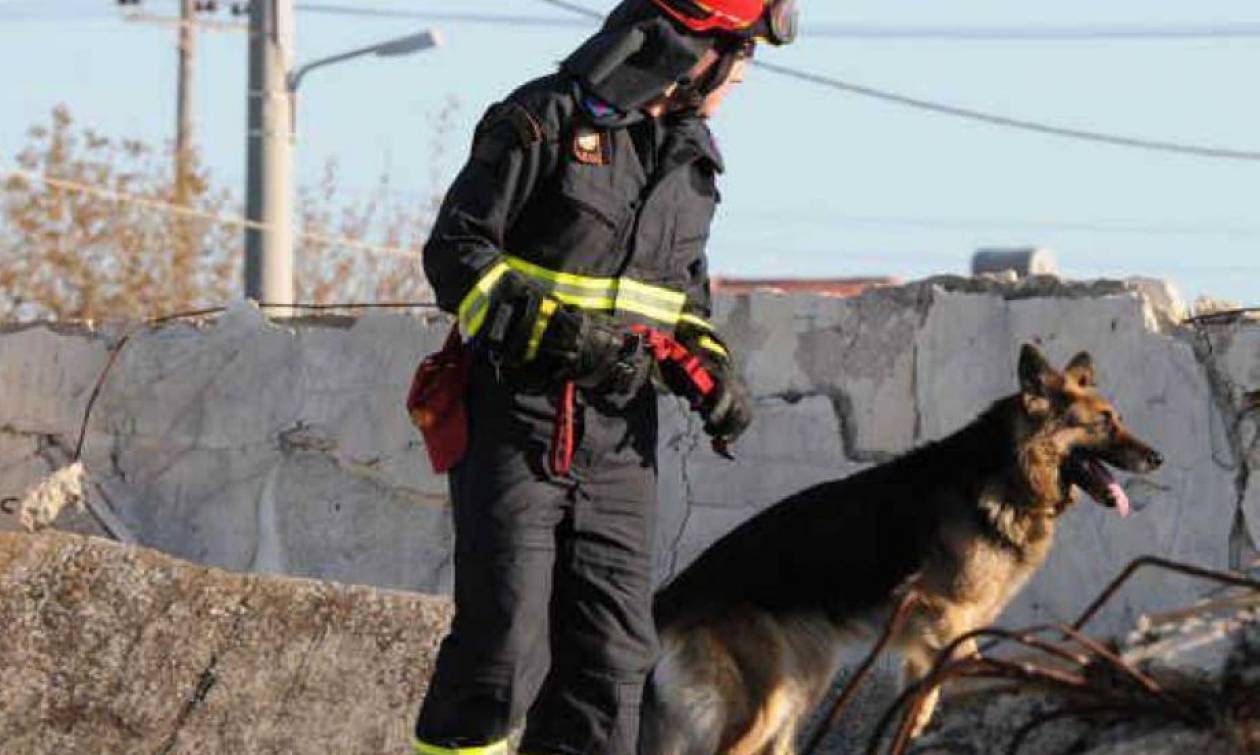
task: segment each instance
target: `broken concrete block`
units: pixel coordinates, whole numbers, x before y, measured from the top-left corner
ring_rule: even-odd
[[[6,642],[0,645],[0,724],[5,752],[32,754],[155,752],[267,753],[403,752],[452,610],[445,599],[296,579],[240,575],[195,566],[143,549],[49,531],[36,535],[0,533],[0,625],[5,626]]]

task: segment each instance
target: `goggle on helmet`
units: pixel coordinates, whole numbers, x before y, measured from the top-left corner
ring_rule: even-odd
[[[692,31],[699,33],[724,33],[749,41],[764,41],[776,46],[787,45],[796,40],[799,24],[799,11],[796,0],[652,0],[661,10]]]

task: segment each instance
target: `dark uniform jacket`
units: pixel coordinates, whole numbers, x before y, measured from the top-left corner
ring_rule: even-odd
[[[535,281],[562,303],[608,314],[623,322],[647,324],[725,357],[725,351],[712,334],[705,245],[719,197],[714,178],[723,170],[722,160],[706,123],[694,113],[614,127],[599,127],[601,103],[585,99],[572,79],[561,73],[532,81],[489,110],[477,128],[470,159],[449,190],[424,253],[424,267],[442,308],[458,315],[463,336],[472,341],[482,329],[497,285],[510,270]]]

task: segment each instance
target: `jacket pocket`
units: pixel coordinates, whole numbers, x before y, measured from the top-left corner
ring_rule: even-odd
[[[611,274],[618,269],[623,257],[622,235],[631,213],[629,201],[612,190],[610,178],[601,174],[611,172],[609,167],[572,165],[566,166],[550,187],[522,217],[516,234],[520,249],[510,249],[510,253],[526,255],[533,262],[557,270],[581,271],[593,274]]]
[[[615,185],[615,172],[613,166],[591,166],[578,163],[568,163],[559,181],[559,193],[562,198],[589,218],[614,230],[619,227],[629,211],[630,197]]]

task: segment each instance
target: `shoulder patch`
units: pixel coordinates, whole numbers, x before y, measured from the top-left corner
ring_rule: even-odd
[[[544,135],[543,127],[535,117],[524,107],[515,103],[506,103],[505,107],[507,111],[505,116],[514,128],[521,143],[525,146],[532,146],[543,141]]]
[[[579,126],[574,132],[572,147],[574,157],[581,163],[589,165],[607,165],[611,163],[611,141],[607,133],[599,129],[588,126]]]
[[[512,129],[521,145],[527,147],[531,146],[542,141],[544,137],[542,125],[526,108],[514,102],[504,101],[490,107],[476,128],[476,132],[478,136],[500,124],[506,124]]]
[[[488,162],[496,162],[507,148],[514,146],[529,148],[543,141],[544,132],[541,124],[527,109],[516,103],[508,101],[495,104],[490,107],[477,126],[474,133],[473,158]],[[514,144],[507,139],[508,134],[514,140]]]

